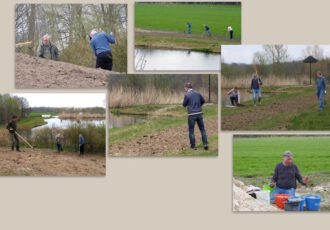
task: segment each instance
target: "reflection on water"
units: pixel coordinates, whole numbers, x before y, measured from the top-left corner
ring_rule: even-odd
[[[148,119],[147,116],[135,115],[114,115],[110,113],[109,122],[109,128],[118,128],[130,125],[141,123]]]
[[[139,61],[143,57],[145,61],[145,66],[142,70],[201,70],[220,71],[220,54],[216,54],[199,52],[180,50],[151,49],[147,49],[137,48],[136,50],[135,63],[135,67]]]
[[[32,133],[37,130],[47,127],[52,128],[66,128],[74,124],[88,124],[93,123],[91,124],[98,125],[105,124],[105,121],[103,120],[80,120],[80,121],[68,119],[64,119],[62,120],[57,117],[51,117],[53,118],[44,119],[47,123],[47,124],[40,126],[36,127],[32,129]]]

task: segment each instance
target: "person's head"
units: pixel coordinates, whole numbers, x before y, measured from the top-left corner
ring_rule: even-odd
[[[51,35],[46,34],[42,37],[42,41],[43,45],[49,45],[51,37],[49,36]]]
[[[283,155],[283,161],[284,165],[289,166],[293,163],[293,156],[291,152],[289,151],[285,151]]]
[[[186,82],[188,83],[185,83],[184,88],[186,92],[190,89],[192,89],[192,84],[190,82]]]
[[[236,87],[234,87],[234,90],[237,91],[239,89]]]
[[[89,34],[89,38],[92,39],[95,35],[96,34],[98,33],[97,29],[92,29]]]
[[[322,76],[322,72],[321,71],[317,71],[316,75],[317,77],[321,77]]]
[[[17,121],[18,120],[18,116],[17,115],[13,115],[12,118],[13,121]]]
[[[257,79],[258,76],[257,73],[253,73],[253,75],[252,75],[254,79]]]

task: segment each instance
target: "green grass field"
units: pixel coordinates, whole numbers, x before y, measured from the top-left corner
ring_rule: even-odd
[[[302,175],[309,175],[312,184],[318,184],[324,182],[330,182],[330,136],[319,136],[315,137],[293,136],[289,137],[285,136],[272,136],[270,137],[253,137],[249,138],[243,137],[235,137],[233,141],[233,175],[247,183],[257,185],[263,184],[268,182],[272,176],[275,165],[281,161],[283,152],[289,149],[294,155],[294,161],[300,169]]]
[[[207,23],[210,27],[213,35],[225,36],[227,25],[232,25],[236,37],[241,37],[241,5],[224,5],[220,4],[216,5],[212,4],[171,4],[135,3],[135,27],[144,29],[157,30],[182,32],[187,29],[186,24],[188,21],[192,23],[192,33],[197,34],[203,34],[204,30],[203,25]]]
[[[171,34],[167,34],[163,33],[159,34],[144,33],[142,34],[136,33],[135,38],[135,46],[142,47],[165,49],[180,49],[203,52],[210,53],[219,53],[221,44],[240,44],[241,38],[241,5],[209,4],[192,4],[168,3],[164,4],[152,3],[135,3],[135,28],[154,31],[171,32],[177,32],[176,37]],[[234,31],[234,40],[228,40],[227,28],[228,24],[232,26]],[[209,26],[212,33],[212,37],[207,36],[204,29],[205,23]],[[192,35],[185,34],[187,31],[187,24],[188,20],[192,25]]]

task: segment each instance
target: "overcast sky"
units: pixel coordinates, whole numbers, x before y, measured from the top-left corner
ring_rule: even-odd
[[[17,96],[26,98],[29,102],[30,107],[93,107],[97,106],[106,108],[105,102],[106,98],[104,93],[18,93],[12,94]]]
[[[226,46],[222,46],[222,58],[225,63],[244,63],[251,64],[252,62],[253,54],[258,51],[262,51],[262,45],[224,45]],[[308,45],[287,45],[288,48],[288,52],[291,60],[302,60],[303,58],[303,51],[306,47]],[[320,46],[324,51],[324,56],[329,57],[330,57],[330,45],[320,45]]]

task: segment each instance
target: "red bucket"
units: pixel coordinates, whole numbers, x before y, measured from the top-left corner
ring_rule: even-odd
[[[284,202],[285,202],[289,199],[290,195],[288,194],[276,194],[275,197],[275,203],[278,208],[283,209],[284,209]]]

